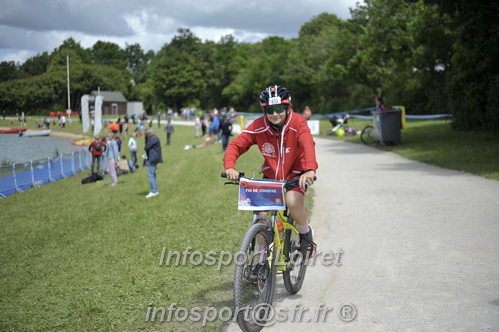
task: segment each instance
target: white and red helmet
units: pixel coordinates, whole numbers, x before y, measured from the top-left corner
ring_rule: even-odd
[[[287,105],[291,104],[291,96],[288,90],[284,87],[277,85],[272,85],[261,92],[260,97],[260,103],[261,107],[276,105]]]

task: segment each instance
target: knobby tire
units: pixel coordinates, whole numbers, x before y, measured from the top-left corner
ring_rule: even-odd
[[[298,292],[302,287],[305,276],[307,266],[306,261],[302,256],[301,252],[299,251],[300,247],[299,235],[298,235],[289,229],[286,232],[286,236],[284,246],[284,252],[285,262],[295,262],[298,264],[294,264],[292,270],[288,270],[283,272],[283,276],[284,284],[286,289],[290,294],[294,294]]]
[[[234,297],[235,313],[237,316],[237,322],[239,326],[243,331],[253,332],[260,331],[267,324],[269,309],[272,304],[275,289],[276,275],[276,268],[274,262],[269,262],[265,259],[264,270],[258,274],[258,278],[256,285],[252,284],[248,278],[250,272],[258,262],[258,253],[255,254],[255,250],[258,252],[257,235],[261,235],[265,240],[265,245],[268,252],[272,240],[266,225],[258,223],[252,226],[246,233],[240,246],[236,261],[236,266],[234,276]],[[240,261],[241,253],[246,253],[246,257],[243,262]],[[270,256],[275,261],[275,255]],[[247,305],[250,309],[244,310]]]

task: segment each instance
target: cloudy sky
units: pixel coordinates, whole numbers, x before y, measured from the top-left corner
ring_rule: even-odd
[[[113,42],[124,48],[126,43],[130,44],[139,43],[145,51],[152,50],[157,51],[175,35],[178,28],[189,28],[200,39],[218,41],[220,37],[229,34],[234,35],[238,41],[253,42],[258,41],[268,36],[296,37],[302,24],[309,21],[315,16],[323,12],[333,13],[344,19],[350,18],[349,8],[353,8],[359,0],[167,0],[0,0],[0,61],[15,61],[24,62],[27,58],[45,51],[50,53],[66,39],[72,37],[84,47],[91,48],[97,40]]]

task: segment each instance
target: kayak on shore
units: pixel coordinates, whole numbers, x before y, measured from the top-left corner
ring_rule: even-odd
[[[34,137],[45,136],[49,136],[52,132],[52,130],[42,130],[34,131],[28,130],[30,131],[23,131],[19,132],[19,136],[22,137]]]
[[[93,139],[81,139],[83,140],[79,140],[71,142],[72,145],[85,146],[89,146],[91,144],[92,140]]]
[[[0,134],[18,134],[20,132],[24,132],[28,129],[26,128],[11,128],[9,129],[4,129],[0,130]]]

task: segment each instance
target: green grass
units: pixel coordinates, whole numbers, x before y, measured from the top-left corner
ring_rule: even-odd
[[[446,168],[469,172],[490,179],[499,180],[499,138],[496,134],[489,132],[462,132],[453,130],[449,120],[407,120],[406,127],[401,133],[401,144],[397,146],[388,146],[384,147],[377,145],[373,147],[393,152],[406,158]],[[372,125],[371,120],[350,119],[348,125],[360,130],[367,125]],[[325,136],[329,138],[362,144],[359,136],[347,136],[343,137]],[[321,134],[331,129],[331,124],[326,120],[321,120]]]
[[[151,307],[168,307],[174,302],[179,307],[230,307],[232,303],[232,266],[224,266],[219,272],[215,266],[201,265],[171,266],[159,265],[162,248],[183,252],[188,246],[203,253],[227,251],[236,252],[243,234],[250,225],[250,212],[237,211],[237,186],[224,186],[219,174],[223,169],[221,144],[183,151],[184,145],[199,144],[204,140],[194,138],[194,127],[176,126],[171,146],[163,146],[164,164],[160,164],[157,172],[160,195],[150,199],[143,198],[149,191],[146,169],[140,168],[137,172],[120,176],[118,186],[110,188],[108,179],[103,182],[81,185],[81,181],[89,171],[0,200],[0,261],[2,268],[0,272],[0,330],[40,331],[107,330],[124,331],[148,330],[163,331],[181,331],[202,330],[199,322],[145,322],[146,312]],[[382,148],[409,158],[450,168],[466,170],[489,178],[498,179],[499,140],[490,133],[462,133],[453,131],[445,121],[411,121],[403,132],[401,146]],[[238,169],[257,174],[263,158],[254,147],[238,161]],[[360,129],[371,122],[353,119],[349,125]],[[208,330],[218,331],[223,324],[219,319],[208,324]],[[68,132],[81,133],[80,125],[76,123],[63,129]],[[360,137],[331,138],[360,143]],[[323,132],[332,127],[326,120],[321,122]],[[163,145],[166,134],[161,130],[157,132]],[[145,141],[140,137],[138,141],[141,152]],[[124,139],[122,155],[128,153]],[[307,194],[309,209],[313,203]]]
[[[88,171],[20,194],[11,195],[0,201],[0,230],[3,238],[0,244],[0,260],[2,267],[0,274],[0,330],[50,331],[59,330],[112,330],[125,331],[148,330],[186,330],[201,329],[199,322],[145,322],[148,307],[169,307],[172,302],[185,308],[232,306],[232,267],[224,266],[219,272],[215,266],[202,265],[172,266],[159,265],[162,248],[183,252],[188,246],[203,253],[227,251],[236,252],[245,230],[250,226],[251,213],[237,211],[237,186],[223,186],[224,180],[218,176],[223,169],[221,143],[184,151],[183,147],[188,144],[199,144],[204,140],[194,138],[194,127],[176,126],[171,146],[163,146],[164,164],[159,164],[157,172],[160,195],[150,199],[143,198],[149,191],[146,169],[141,167],[137,172],[120,176],[116,187],[109,187],[110,179],[97,183],[82,185],[81,180],[88,175]],[[252,149],[237,162],[241,170],[258,173],[262,159],[257,149]],[[209,324],[209,330],[219,330],[223,322],[216,320]],[[157,132],[163,145],[166,136],[162,130]],[[143,138],[138,139],[139,148],[144,146]],[[128,154],[124,140],[122,155]],[[75,124],[69,130],[77,129]]]

